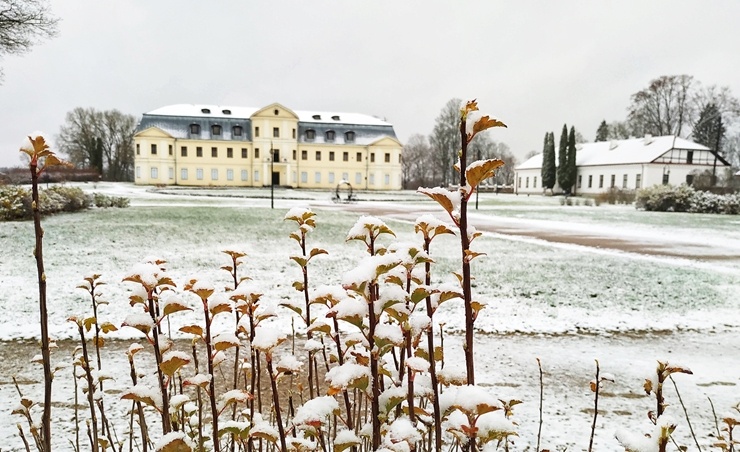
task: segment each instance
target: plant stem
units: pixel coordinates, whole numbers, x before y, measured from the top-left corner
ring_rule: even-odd
[[[378,298],[378,286],[376,281],[369,284],[369,330],[367,339],[370,352],[371,390],[371,396],[372,450],[377,450],[380,446],[380,436],[381,438],[379,413],[380,379],[378,368],[378,351],[376,350],[374,337],[376,325],[378,321],[375,314],[375,302]]]
[[[266,359],[267,367],[271,383],[273,396],[273,400],[280,439],[282,452],[286,452],[287,451],[285,434],[282,422],[282,415],[280,410],[279,395],[277,385],[276,377],[273,370],[272,361],[272,354],[268,351],[265,355]]]
[[[434,393],[433,400],[434,420],[440,420],[441,416],[439,402],[439,385],[436,370],[436,362],[434,350],[434,331],[432,322],[427,333],[427,344],[429,355],[431,384]],[[434,422],[435,442],[435,452],[441,452],[442,444],[441,421]],[[431,262],[425,262],[425,285],[431,286]],[[434,313],[430,295],[426,299],[426,309],[430,322]],[[430,237],[425,237],[424,242],[424,250],[429,255],[431,239]]]
[[[699,451],[702,451],[702,449],[698,442],[694,431],[685,405],[683,401],[676,383],[672,376],[668,376],[674,387],[681,406],[684,412],[691,435]]]
[[[203,300],[203,304],[205,317],[206,332],[206,336],[205,340],[207,356],[208,372],[210,376],[209,387],[209,395],[212,414],[212,434],[213,448],[216,452],[220,451],[220,446],[218,432],[218,418],[219,414],[217,408],[216,402],[215,379],[213,364],[213,356],[211,340],[211,320],[208,308],[207,300]]]
[[[460,212],[460,219],[459,224],[462,258],[462,284],[465,312],[466,331],[465,332],[465,344],[464,348],[467,376],[467,385],[475,385],[473,341],[473,325],[474,321],[472,303],[470,263],[467,254],[470,245],[468,232],[467,209],[467,193],[461,193]],[[460,122],[461,143],[460,164],[460,190],[462,191],[467,185],[465,172],[467,155],[467,145],[466,120],[463,116]]]
[[[537,442],[536,451],[540,451],[540,446],[541,436],[543,421],[543,395],[544,391],[543,380],[543,374],[541,362],[539,358],[537,358],[539,373],[540,392],[539,401],[539,421],[537,438]]]
[[[47,288],[43,257],[43,238],[44,232],[41,225],[38,183],[39,173],[36,160],[32,159],[30,167],[32,182],[32,204],[35,238],[35,245],[34,254],[37,265],[38,282],[42,356],[44,376],[44,402],[42,418],[42,439],[44,452],[51,452],[51,413],[52,377],[50,361],[50,344],[48,331]]]
[[[148,293],[148,302],[149,312],[154,322],[154,326],[151,331],[153,336],[155,360],[157,367],[157,373],[158,381],[162,397],[162,414],[161,412],[162,422],[163,434],[167,434],[172,430],[169,413],[169,403],[168,390],[161,367],[162,357],[159,339],[159,324],[157,315],[158,309],[155,307],[153,290]]]
[[[600,371],[599,364],[598,360],[595,360],[596,364],[596,369],[595,386],[594,390],[595,394],[594,401],[594,415],[592,425],[588,451],[591,452],[593,447],[593,442],[597,420],[598,412],[599,386],[600,388]]]
[[[97,452],[98,450],[98,432],[94,398],[95,388],[94,382],[92,377],[83,326],[81,322],[78,325],[78,330],[80,335],[83,355],[83,369],[85,373],[88,386],[87,396],[91,414],[92,434],[92,451]]]

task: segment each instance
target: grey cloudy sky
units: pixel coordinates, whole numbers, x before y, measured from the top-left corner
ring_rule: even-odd
[[[235,1],[137,0],[51,0],[52,11],[61,19],[59,36],[35,47],[28,55],[4,58],[5,81],[0,88],[0,166],[19,165],[18,146],[25,135],[37,129],[56,136],[67,112],[78,106],[120,110],[135,116],[168,104],[195,103],[260,107],[276,101],[295,110],[358,112],[380,116],[393,123],[401,142],[416,133],[429,134],[440,110],[450,98],[477,98],[482,111],[505,121],[510,129],[491,132],[494,139],[507,143],[518,157],[542,147],[543,134],[572,124],[590,141],[600,121],[624,120],[630,96],[660,75],[691,74],[704,84],[728,85],[736,96],[740,95],[740,2],[736,0],[495,1],[377,0],[372,1],[328,0]]]

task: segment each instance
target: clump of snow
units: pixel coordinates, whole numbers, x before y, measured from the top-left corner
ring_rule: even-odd
[[[399,258],[392,253],[388,253],[383,255],[379,255],[369,256],[360,261],[355,268],[345,273],[342,280],[343,287],[350,287],[354,285],[358,286],[363,283],[375,281],[382,272],[381,270],[393,268],[401,262]]]
[[[147,332],[151,330],[154,326],[154,321],[148,313],[133,313],[127,315],[122,324],[122,326],[127,326],[132,327],[138,329],[143,332]]]
[[[314,339],[308,339],[304,345],[304,350],[311,352],[316,352],[322,350],[323,350],[324,347],[322,343]]]
[[[364,300],[351,297],[346,297],[329,310],[328,313],[333,313],[337,319],[346,319],[356,317],[364,318],[368,313],[368,305]]]
[[[147,262],[134,265],[131,271],[126,278],[134,279],[138,278],[147,289],[151,289],[156,286],[160,278],[162,277],[160,268],[155,264]]]
[[[301,371],[304,363],[298,360],[296,356],[291,354],[282,356],[277,362],[276,367],[279,371],[296,373]]]
[[[386,438],[386,443],[389,439],[390,443],[389,446],[403,441],[410,445],[422,441],[422,436],[416,428],[405,415],[394,420],[390,426]]]
[[[227,332],[219,333],[212,338],[212,342],[214,346],[220,349],[225,348],[229,348],[223,346],[226,345],[236,347],[240,346],[240,341],[233,332],[229,331]]]
[[[264,352],[269,352],[287,338],[287,335],[278,329],[268,325],[258,325],[255,329],[255,336],[252,342],[252,347]]]
[[[200,373],[193,376],[184,379],[182,384],[186,385],[203,386],[210,382],[211,376],[207,374]]]
[[[363,366],[353,362],[346,362],[340,366],[335,367],[331,369],[325,374],[325,379],[332,387],[340,389],[347,389],[348,386],[354,382],[364,377],[371,378],[369,366]]]
[[[416,336],[428,330],[432,326],[431,322],[431,318],[425,313],[421,312],[415,312],[410,315],[409,319],[409,323],[411,330],[412,336]]]
[[[421,357],[409,357],[405,363],[408,368],[416,372],[426,372],[429,370],[430,364],[427,360]]]
[[[293,207],[285,214],[284,219],[287,220],[295,218],[302,218],[306,213],[310,213],[312,212],[310,208],[300,207]]]
[[[384,340],[396,346],[400,346],[403,344],[404,340],[403,334],[401,330],[400,325],[397,324],[381,323],[376,325],[375,332],[375,338]]]
[[[371,234],[383,228],[387,228],[390,230],[384,222],[376,217],[362,215],[357,221],[347,234],[346,240],[361,240],[367,242],[369,242]]]
[[[190,397],[185,394],[178,394],[171,397],[169,401],[170,405],[170,411],[173,412],[177,410],[184,404],[190,401]]]
[[[357,445],[361,444],[360,438],[351,430],[346,429],[342,429],[337,432],[334,441],[334,446],[342,445],[346,446],[351,445]]]
[[[297,409],[293,422],[296,424],[303,424],[322,423],[328,420],[331,415],[339,410],[339,405],[335,398],[330,396],[323,396],[309,400],[303,405]]]
[[[162,451],[166,447],[174,443],[179,442],[185,445],[191,449],[191,450],[195,448],[195,446],[190,440],[184,432],[172,432],[163,436],[155,445],[155,451]]]
[[[154,388],[146,386],[142,384],[138,384],[134,386],[129,388],[122,393],[124,395],[132,395],[140,399],[148,399],[152,401],[157,408],[161,410],[162,406],[162,397],[161,393],[158,388]]]
[[[501,408],[500,402],[483,388],[479,386],[471,385],[453,386],[447,389],[444,393],[440,395],[440,411],[445,412],[451,409],[459,409],[468,413],[478,413],[479,408],[486,407],[494,407]]]

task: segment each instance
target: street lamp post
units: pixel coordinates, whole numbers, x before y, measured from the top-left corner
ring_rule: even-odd
[[[270,159],[270,164],[271,162],[270,168],[271,190],[271,209],[274,209],[274,160],[275,154],[273,146],[273,142],[271,140]]]

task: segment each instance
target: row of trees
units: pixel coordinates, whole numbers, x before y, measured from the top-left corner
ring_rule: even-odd
[[[740,166],[740,101],[732,95],[729,87],[703,84],[690,75],[673,75],[658,77],[650,82],[648,86],[632,95],[626,120],[610,122],[602,121],[596,132],[596,141],[602,141],[626,139],[630,137],[641,137],[647,134],[655,136],[674,135],[691,139],[708,147],[718,150],[720,155],[726,157],[734,166]]]
[[[133,181],[134,153],[134,133],[137,123],[135,116],[124,114],[117,110],[100,111],[93,108],[82,108],[78,107],[68,113],[57,138],[57,144],[60,151],[67,155],[68,160],[80,168],[92,168],[99,172],[104,180],[121,181]]]
[[[576,165],[576,152],[577,132],[572,125],[569,132],[566,124],[564,124],[560,137],[557,167],[555,153],[554,132],[547,132],[544,139],[543,158],[543,163],[541,172],[542,184],[542,188],[552,190],[556,183],[561,187],[566,194],[571,194],[571,189],[575,182],[577,172]]]
[[[457,183],[453,166],[458,158],[461,139],[459,125],[461,108],[463,104],[460,99],[454,98],[447,102],[436,119],[432,133],[428,136],[420,134],[412,135],[404,146],[402,165],[404,188],[411,189],[420,187],[445,186]],[[505,165],[497,170],[495,176],[491,179],[491,183],[502,185],[513,184],[516,159],[506,144],[494,141],[486,134],[477,134],[467,147],[467,153],[477,160],[486,159],[499,159],[504,161]]]

